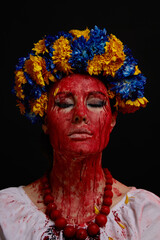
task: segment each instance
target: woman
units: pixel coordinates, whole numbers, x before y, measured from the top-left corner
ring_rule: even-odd
[[[146,105],[147,101],[144,95],[145,78],[138,69],[137,62],[133,57],[129,49],[113,35],[108,35],[105,29],[101,30],[96,26],[90,32],[89,28],[84,31],[72,30],[68,33],[62,32],[55,36],[47,36],[37,43],[28,57],[20,59],[15,72],[15,91],[20,111],[33,122],[41,122],[45,133],[49,135],[51,144],[54,150],[53,165],[51,171],[35,182],[23,187],[3,189],[0,193],[0,239],[14,240],[19,239],[35,240],[68,239],[104,239],[132,239],[160,239],[160,199],[150,192],[126,186],[114,179],[108,169],[102,169],[101,162],[103,148],[107,146],[110,134],[116,123],[116,118],[118,111],[125,113],[133,112]],[[114,106],[110,106],[114,100]]]

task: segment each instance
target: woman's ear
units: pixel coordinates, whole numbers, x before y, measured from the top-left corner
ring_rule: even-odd
[[[117,111],[114,111],[112,114],[111,127],[110,132],[111,132],[116,124],[116,121],[118,113]]]

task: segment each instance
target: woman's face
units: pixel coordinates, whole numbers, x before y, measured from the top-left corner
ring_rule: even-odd
[[[78,74],[74,74],[64,78],[55,84],[51,90],[49,96],[48,108],[47,117],[47,122],[48,132],[50,137],[50,141],[55,151],[77,154],[78,155],[94,154],[102,151],[107,145],[109,140],[109,136],[114,124],[109,101],[106,88],[102,82],[96,78],[86,75]]]

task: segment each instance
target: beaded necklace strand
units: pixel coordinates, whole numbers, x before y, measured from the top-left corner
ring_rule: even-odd
[[[46,206],[46,213],[47,217],[54,221],[55,225],[53,226],[54,230],[55,231],[59,232],[63,229],[63,236],[67,239],[81,240],[85,240],[87,237],[91,237],[95,239],[99,239],[100,229],[100,228],[105,227],[105,226],[107,222],[107,215],[108,215],[110,211],[110,207],[112,204],[112,199],[113,195],[112,188],[113,180],[110,171],[106,168],[103,169],[105,175],[106,183],[104,191],[102,207],[101,208],[97,215],[94,220],[88,223],[86,223],[87,227],[86,229],[81,227],[78,225],[72,225],[67,223],[67,221],[62,215],[61,211],[57,209],[57,207],[55,203],[54,202],[54,197],[52,196],[51,189],[49,182],[49,175],[45,174],[42,179],[42,187],[44,194],[44,203]]]

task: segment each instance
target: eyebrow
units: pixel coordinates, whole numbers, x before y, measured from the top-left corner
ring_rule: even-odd
[[[56,95],[56,96],[61,95],[66,95],[68,97],[73,96],[73,93],[71,92],[58,92]],[[93,91],[88,93],[90,94],[88,95],[93,95],[97,94],[98,95],[99,94],[106,97],[108,96],[102,92],[98,91]]]
[[[67,97],[72,96],[74,95],[70,92],[58,92],[56,95],[56,96],[61,95],[66,95]]]
[[[93,92],[89,92],[89,96],[90,95],[100,94],[106,97],[106,94],[102,93],[104,92],[96,91],[91,91]]]

